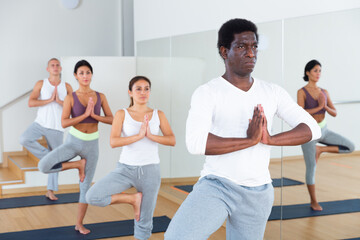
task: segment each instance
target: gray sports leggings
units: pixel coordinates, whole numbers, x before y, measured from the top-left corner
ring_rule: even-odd
[[[45,128],[36,122],[33,122],[20,137],[20,143],[26,148],[35,156],[40,160],[42,158],[51,151],[63,143],[63,132],[58,130]],[[47,189],[57,191],[58,189],[58,172],[52,173],[48,175],[48,180]],[[48,148],[46,148],[37,141],[41,136],[44,136],[47,142]]]
[[[351,141],[340,135],[328,129],[326,124],[321,130],[322,135],[320,139],[309,142],[305,144],[301,145],[305,161],[306,167],[306,182],[309,186],[315,184],[316,158],[315,160],[316,150],[316,143],[320,143],[324,144],[328,146],[339,146],[339,153],[350,153],[354,151],[354,145]]]
[[[98,159],[99,152],[98,145],[98,139],[87,141],[82,140],[68,133],[65,143],[55,149],[41,159],[38,165],[39,170],[44,173],[50,173],[57,172],[61,171],[62,167],[62,163],[70,160],[77,156],[86,159],[85,178],[83,182],[79,182],[80,188],[80,194],[79,203],[87,203],[85,197],[86,193],[90,187],[95,171]]]
[[[122,192],[132,187],[136,188],[138,192],[142,192],[142,198],[140,218],[139,222],[134,221],[135,225],[134,228],[134,237],[138,239],[147,239],[151,236],[153,215],[156,203],[158,191],[160,187],[161,180],[160,175],[160,169],[159,164],[152,164],[141,166],[132,166],[120,163],[119,162],[116,169],[115,169],[106,176],[94,184],[90,189],[86,195],[86,201],[90,204],[103,207],[109,205],[111,202],[111,196]]]

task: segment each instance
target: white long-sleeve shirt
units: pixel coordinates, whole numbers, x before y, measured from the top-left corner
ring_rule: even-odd
[[[197,88],[192,97],[191,102],[191,106],[186,125],[186,144],[189,152],[193,154],[205,154],[207,139],[209,133],[225,138],[246,138],[249,121],[253,116],[254,107],[260,104],[263,106],[269,132],[271,131],[274,116],[276,115],[286,122],[292,128],[301,123],[306,124],[311,129],[312,135],[312,140],[320,138],[321,134],[321,130],[315,120],[302,108],[296,103],[292,99],[286,91],[278,85],[255,79],[250,89],[246,92],[236,87],[223,78],[219,77]],[[229,179],[237,184],[245,186],[258,186],[272,182],[268,168],[270,159],[270,146],[258,142],[255,146],[225,154],[207,156],[203,169],[201,172],[201,177],[211,174]]]

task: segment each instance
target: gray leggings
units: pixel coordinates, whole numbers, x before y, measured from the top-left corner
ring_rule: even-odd
[[[120,163],[118,163],[117,168],[111,172],[92,186],[86,195],[86,199],[89,204],[103,207],[109,205],[111,202],[111,196],[122,192],[132,187],[136,188],[138,192],[142,192],[142,198],[140,220],[135,222],[134,230],[134,237],[138,239],[147,239],[151,236],[153,215],[156,204],[157,196],[160,186],[161,181],[159,164],[152,164],[141,166],[132,166]]]
[[[326,124],[321,130],[322,135],[320,139],[309,142],[305,144],[301,145],[305,161],[306,167],[306,182],[309,186],[315,184],[316,159],[316,143],[320,143],[324,144],[328,146],[339,146],[339,153],[350,153],[354,151],[354,145],[351,141],[340,135],[328,129]]]
[[[63,162],[67,162],[77,156],[86,159],[85,178],[83,182],[79,182],[80,188],[80,194],[79,203],[87,203],[85,197],[86,193],[90,187],[95,171],[98,159],[99,152],[98,145],[98,139],[90,141],[86,141],[79,139],[72,135],[68,134],[67,138],[64,144],[63,144],[51,152],[41,159],[38,165],[39,170],[44,173],[50,173],[57,172],[61,171]]]
[[[33,122],[20,137],[20,143],[36,157],[40,160],[41,159],[52,150],[60,146],[63,142],[63,132],[54,129],[44,128],[39,123]],[[48,179],[47,189],[57,191],[58,189],[58,172],[49,174]],[[40,144],[37,140],[44,135],[47,142],[48,148],[46,148]]]

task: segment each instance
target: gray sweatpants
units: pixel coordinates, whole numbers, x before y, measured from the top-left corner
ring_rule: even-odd
[[[83,182],[79,182],[80,188],[80,194],[79,203],[87,203],[85,197],[86,193],[90,187],[95,171],[98,159],[99,152],[98,143],[98,139],[87,141],[82,140],[70,134],[68,134],[67,138],[64,144],[52,151],[40,160],[38,167],[41,172],[48,173],[59,172],[62,168],[62,163],[69,161],[75,157],[79,156],[82,158],[86,159],[85,178]]]
[[[138,192],[142,192],[142,198],[140,220],[135,222],[134,231],[134,237],[141,240],[148,239],[151,235],[153,224],[153,214],[156,204],[157,196],[160,186],[161,181],[159,164],[152,164],[141,166],[132,166],[120,163],[119,162],[117,168],[111,172],[92,186],[86,195],[86,201],[90,204],[103,207],[110,204],[112,195],[121,193],[126,190],[132,187],[136,188]]]
[[[166,240],[204,240],[209,239],[210,235],[216,231],[227,219],[226,226],[226,240],[258,240],[263,239],[267,221],[271,212],[274,199],[274,190],[272,184],[270,183],[254,187],[250,187],[239,185],[228,179],[213,175],[208,175],[201,178],[194,186],[193,190],[181,205],[172,219],[168,227],[164,236]]]
[[[35,156],[40,160],[51,151],[60,146],[63,142],[63,132],[57,130],[45,128],[38,124],[37,122],[32,123],[20,137],[20,143]],[[48,178],[47,189],[49,190],[58,191],[58,172],[49,174]],[[40,137],[44,136],[47,142],[48,148],[46,148],[37,141]]]
[[[355,147],[353,143],[349,140],[342,136],[328,129],[326,124],[321,130],[322,135],[320,139],[309,142],[305,144],[301,145],[303,153],[306,166],[306,182],[309,186],[315,184],[316,159],[316,143],[320,143],[324,144],[328,146],[339,146],[339,153],[349,153],[353,152]]]

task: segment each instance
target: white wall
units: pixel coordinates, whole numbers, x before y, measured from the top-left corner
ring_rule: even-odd
[[[250,0],[224,0],[220,1],[202,0],[134,0],[135,42],[139,41],[170,36],[204,31],[218,29],[223,23],[231,18],[244,18],[249,19],[257,23],[301,16],[310,15],[360,7],[360,1],[356,0],[303,0],[299,1],[279,0]]]
[[[76,10],[68,10],[63,8],[60,1],[38,0],[29,1],[23,0],[0,0],[0,106],[32,88],[36,80],[48,76],[45,69],[48,58],[56,56],[61,58],[63,67],[63,79],[71,83],[75,91],[77,84],[72,76],[73,65],[81,57],[65,57],[69,56],[117,56],[121,55],[121,36],[120,0],[95,1],[91,0],[82,1]],[[214,1],[137,0],[134,2],[135,20],[135,37],[137,41],[175,35],[218,29],[223,22],[233,17],[248,18],[256,22],[262,22],[284,18],[320,13],[351,8],[360,7],[360,1],[355,0],[335,1],[306,0],[297,2],[282,0],[273,1],[259,0],[250,1],[237,0]],[[93,88],[106,94],[113,112],[118,109],[127,105],[128,97],[123,90],[131,77],[138,73],[147,73],[151,60],[142,60],[141,69],[138,61],[133,58],[121,59],[114,57],[97,58],[93,57],[85,57],[94,67]],[[35,110],[27,108],[25,99],[3,113],[3,118],[4,150],[9,151],[19,150],[18,137],[35,118]],[[113,168],[120,153],[120,149],[110,149],[109,142],[110,126],[100,124],[100,157],[94,180],[98,179]],[[172,63],[183,68],[167,70],[171,73],[162,73],[159,65],[154,66],[153,70],[157,68],[158,75],[165,74],[161,80],[166,82],[166,76],[174,77],[175,85],[171,86],[167,83],[166,87],[176,92],[176,87],[182,90],[170,100],[175,110],[176,102],[182,99],[190,100],[190,92],[184,92],[182,78],[178,71],[188,74],[186,61],[179,59]],[[164,159],[162,170],[162,177],[171,177],[194,176],[202,162],[193,161],[193,166],[188,158],[184,164],[179,161],[173,162]],[[182,127],[179,122],[173,121],[178,143],[175,150],[166,149],[161,154],[165,156],[184,158],[187,153],[183,145]],[[169,51],[167,57],[194,57],[183,49],[179,54],[161,46],[163,51]],[[77,182],[76,173],[61,174],[60,183]],[[34,178],[35,173],[29,173],[31,186],[44,183],[40,176]],[[169,45],[176,44],[180,45],[188,37],[179,36],[169,41]],[[164,89],[156,88],[162,95],[155,101],[160,101],[169,94]],[[182,113],[170,109],[169,119]],[[350,112],[351,106],[339,107],[339,111]],[[272,23],[263,23],[259,25],[268,28]],[[341,130],[330,120],[334,130]],[[256,68],[261,68],[262,64],[260,59]],[[186,164],[186,171],[182,171],[181,166]],[[203,72],[207,80],[209,72]],[[338,114],[342,116],[348,116],[348,114]],[[217,67],[214,72],[221,70]],[[191,84],[190,88],[197,87]],[[189,45],[194,43],[187,41]],[[192,59],[193,63],[198,61]]]
[[[0,107],[31,89],[37,80],[47,77],[46,67],[48,59],[52,57],[71,56],[121,56],[121,0],[108,0],[104,1],[92,0],[82,0],[76,9],[70,10],[63,7],[60,0],[0,0],[0,95]]]

